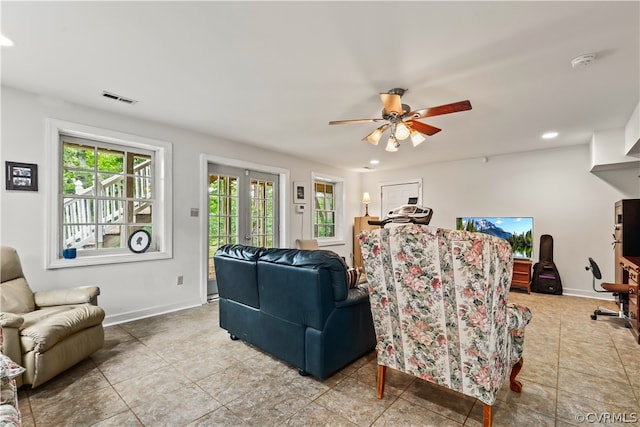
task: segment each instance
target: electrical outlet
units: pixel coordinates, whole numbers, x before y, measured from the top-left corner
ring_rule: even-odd
[[[177,285],[183,285],[184,281],[183,283],[183,275],[178,275],[177,278]]]

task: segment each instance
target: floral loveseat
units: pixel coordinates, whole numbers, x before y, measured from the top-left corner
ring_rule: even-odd
[[[507,303],[513,265],[512,250],[507,241],[485,234],[443,229],[422,225],[409,224],[401,226],[362,233],[359,237],[369,286],[370,300],[377,340],[378,380],[378,398],[383,396],[386,367],[393,368],[475,398],[484,403],[484,426],[491,425],[492,409],[497,394],[510,372],[510,386],[513,391],[520,392],[522,386],[515,378],[521,368],[524,339],[524,329],[531,319],[531,313],[527,307]]]

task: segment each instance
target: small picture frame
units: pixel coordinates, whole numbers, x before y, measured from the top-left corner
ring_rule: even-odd
[[[37,164],[23,163],[6,161],[6,190],[31,191],[38,191],[38,181]]]
[[[304,182],[294,182],[294,187],[293,191],[294,203],[307,203],[308,191],[307,184]]]

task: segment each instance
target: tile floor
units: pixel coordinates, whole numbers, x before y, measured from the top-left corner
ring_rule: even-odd
[[[24,426],[204,426],[224,425],[243,426],[479,426],[482,420],[482,405],[474,400],[402,374],[389,372],[384,399],[375,398],[375,353],[368,354],[323,382],[298,375],[297,370],[239,341],[231,341],[226,332],[218,327],[218,302],[200,307],[106,328],[106,346],[86,361],[39,388],[20,390],[20,406]],[[580,420],[585,417],[595,425],[628,425],[640,415],[640,346],[633,341],[631,332],[614,319],[589,320],[589,316],[599,301],[573,297],[522,293],[513,291],[509,300],[527,305],[532,309],[533,319],[526,332],[524,366],[519,377],[524,386],[521,395],[510,392],[507,385],[501,392],[494,408],[494,426],[554,426],[587,425]]]

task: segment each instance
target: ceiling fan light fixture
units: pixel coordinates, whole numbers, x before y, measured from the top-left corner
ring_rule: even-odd
[[[387,143],[386,148],[385,146],[385,151],[390,152],[397,152],[398,150],[399,144],[396,139],[392,136],[390,136]]]
[[[412,140],[413,147],[417,147],[420,144],[426,140],[426,139],[422,134],[417,131],[412,129],[410,132],[411,142]]]
[[[472,108],[469,100],[461,101],[412,111],[410,106],[402,103],[401,97],[408,90],[400,88],[394,88],[385,93],[380,93],[380,97],[383,107],[380,118],[375,118],[329,121],[329,125],[377,122],[386,121],[387,123],[379,127],[361,140],[367,141],[374,145],[378,145],[382,135],[389,128],[390,134],[385,150],[391,152],[398,151],[400,145],[399,141],[408,139],[410,136],[414,148],[425,140],[425,136],[432,136],[442,130],[438,128],[417,120],[419,119],[470,110]]]
[[[375,130],[365,137],[365,140],[374,145],[377,146],[381,138],[383,131],[383,125]]]
[[[395,135],[396,139],[400,140],[404,140],[408,138],[410,135],[410,130],[408,126],[402,121],[401,121],[397,123],[395,130]]]

